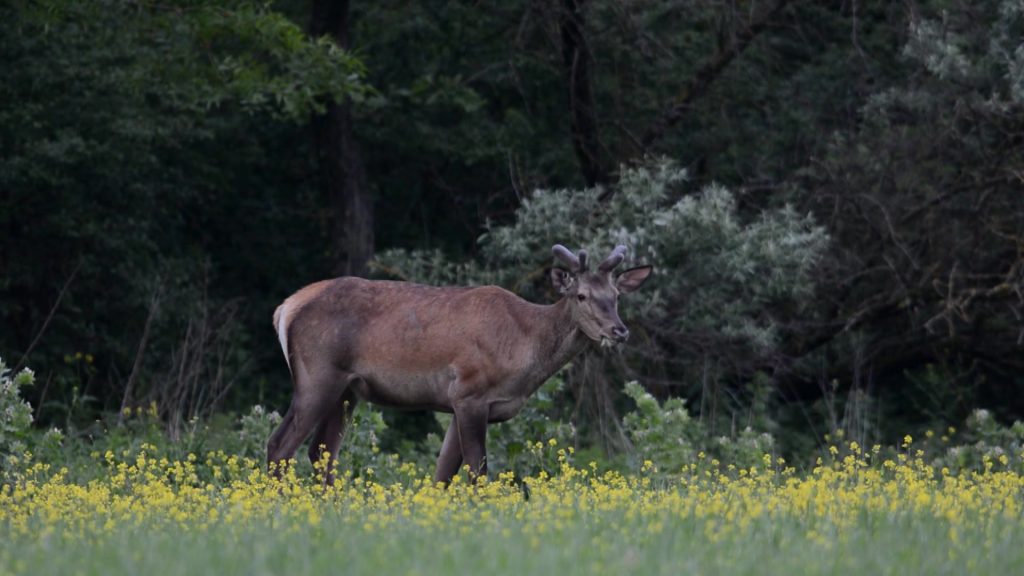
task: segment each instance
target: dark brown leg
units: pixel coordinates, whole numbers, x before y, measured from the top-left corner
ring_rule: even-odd
[[[282,420],[270,437],[267,444],[267,458],[268,470],[272,464],[278,461],[273,458],[281,453],[281,443],[286,433],[292,426],[291,422],[294,418],[294,401],[292,406],[290,406]],[[271,471],[279,477],[278,471]]]
[[[486,449],[486,433],[488,413],[486,405],[466,403],[454,406],[455,416],[457,422],[463,462],[469,466],[471,479],[475,481],[479,477],[487,475]]]
[[[324,485],[333,485],[335,478],[335,466],[339,449],[343,438],[344,432],[358,401],[357,397],[351,390],[347,390],[339,400],[335,408],[329,411],[318,426],[309,447],[308,454],[311,464],[315,465],[322,460],[325,452],[328,456],[327,463],[328,467],[324,476]]]
[[[276,463],[275,476],[280,477],[281,469],[294,455],[298,448],[320,423],[328,411],[333,408],[345,389],[345,375],[328,370],[312,377],[297,360],[293,366],[301,376],[296,378],[295,387],[295,394],[288,412],[268,443],[268,467]]]
[[[452,420],[447,430],[437,462],[435,477],[435,482],[442,482],[447,485],[458,471],[462,463],[462,450],[459,438],[457,419],[453,416]]]

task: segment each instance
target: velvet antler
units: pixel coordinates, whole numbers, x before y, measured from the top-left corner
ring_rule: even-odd
[[[576,256],[568,249],[562,245],[557,244],[553,246],[552,251],[555,257],[568,267],[570,271],[576,274],[582,273],[586,271],[587,261],[587,252],[581,249]]]
[[[627,249],[625,245],[618,245],[604,261],[598,267],[599,271],[604,272],[610,272],[616,268],[623,260]]]

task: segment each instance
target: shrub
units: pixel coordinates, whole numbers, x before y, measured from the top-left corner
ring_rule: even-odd
[[[931,462],[936,469],[946,468],[953,472],[972,471],[981,471],[995,467],[1005,468],[1009,466],[1015,467],[1018,472],[1024,472],[1024,422],[1016,421],[1009,427],[998,422],[987,409],[976,409],[967,419],[963,429],[958,435],[955,428],[947,429],[946,433],[937,438],[933,435],[927,437],[923,449],[928,453],[938,453]]]
[[[479,238],[480,259],[455,261],[436,251],[389,250],[377,254],[376,269],[399,278],[435,284],[498,284],[537,302],[549,295],[544,269],[552,264],[551,246],[558,242],[601,258],[617,243],[629,246],[624,268],[638,263],[654,263],[656,271],[640,296],[622,299],[623,314],[636,338],[624,349],[625,361],[604,363],[602,370],[612,373],[615,382],[650,373],[683,384],[676,389],[681,395],[696,394],[709,379],[727,379],[756,368],[776,352],[782,327],[804,311],[816,284],[815,272],[828,244],[828,234],[809,216],[786,206],[763,209],[755,217],[742,214],[736,195],[718,184],[687,190],[686,173],[676,162],[661,160],[635,167],[623,167],[619,179],[608,188],[537,190],[523,200],[511,222],[492,226]],[[618,429],[617,421],[593,427],[596,435]],[[614,411],[606,410],[590,416],[607,419]],[[622,439],[605,437],[608,445],[618,445]],[[625,365],[633,369],[619,379]]]
[[[711,436],[702,422],[693,418],[687,410],[684,398],[670,398],[660,403],[637,382],[632,381],[625,384],[625,393],[636,403],[636,408],[624,416],[623,423],[633,447],[635,457],[632,467],[654,471],[664,476],[678,474],[685,467],[698,463],[703,459],[716,459],[738,469],[743,469],[762,465],[766,454],[772,455],[775,451],[775,440],[772,434],[747,427],[734,436]]]
[[[26,444],[33,419],[31,405],[20,397],[19,390],[23,387],[34,384],[34,373],[26,367],[14,376],[0,358],[0,455],[3,459],[0,465],[6,467],[16,462],[18,458],[26,449]]]
[[[266,445],[270,435],[280,423],[282,419],[281,415],[276,411],[267,412],[262,405],[257,404],[252,407],[249,413],[242,415],[239,419],[240,428],[238,432],[239,446],[237,456],[260,458],[264,458],[266,454]]]
[[[738,343],[760,352],[770,348],[776,341],[776,320],[768,311],[784,301],[799,309],[815,287],[813,272],[828,243],[827,234],[807,215],[799,214],[789,207],[766,210],[750,221],[740,216],[735,196],[722,186],[712,185],[691,194],[684,194],[686,171],[672,161],[660,160],[645,166],[624,168],[610,195],[603,187],[580,190],[537,190],[518,207],[513,223],[491,226],[480,239],[482,261],[452,261],[436,251],[388,250],[377,255],[377,269],[412,280],[438,284],[497,284],[536,298],[538,271],[551,263],[551,245],[559,242],[602,258],[616,244],[626,244],[630,249],[626,262],[654,262],[658,270],[641,298],[623,300],[623,305],[640,322],[684,333],[699,331],[703,337]]]
[[[670,398],[661,404],[636,381],[630,381],[625,386],[625,393],[636,403],[636,409],[624,415],[623,424],[638,459],[642,462],[650,461],[659,470],[666,473],[679,472],[683,467],[696,461],[704,435],[699,422],[693,420],[686,408],[684,398]]]

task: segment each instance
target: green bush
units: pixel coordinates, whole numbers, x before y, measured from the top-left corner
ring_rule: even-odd
[[[935,454],[931,460],[934,467],[938,469],[946,468],[952,472],[979,471],[995,468],[1004,469],[1011,467],[1020,472],[1024,472],[1024,422],[1017,421],[1008,427],[999,423],[987,409],[976,409],[968,417],[962,430],[958,434],[955,428],[947,429],[946,433],[936,438],[934,434],[929,434],[922,448],[928,454]]]
[[[21,398],[20,389],[34,384],[34,374],[31,369],[25,368],[13,375],[0,358],[0,459],[0,470],[10,470],[25,462],[26,452],[34,453],[36,457],[49,461],[56,460],[65,436],[58,428],[53,428],[41,434],[33,434],[31,427],[33,420],[33,409],[30,403]]]
[[[705,426],[689,414],[683,398],[670,398],[660,403],[637,382],[632,381],[625,384],[625,393],[636,403],[636,408],[624,416],[623,423],[635,453],[634,467],[651,470],[662,475],[672,475],[680,472],[683,468],[704,460],[716,459],[735,468],[748,468],[762,465],[765,454],[773,455],[775,451],[775,439],[770,433],[756,431],[748,426],[733,437],[725,436],[712,437]]]
[[[339,469],[357,476],[370,474],[379,479],[388,477],[396,466],[398,459],[397,455],[387,454],[380,449],[380,438],[388,427],[380,411],[364,402],[357,406],[346,428],[339,453]]]
[[[624,427],[631,442],[637,458],[641,463],[649,461],[659,470],[666,473],[678,472],[685,466],[695,462],[703,444],[704,434],[700,423],[692,418],[686,408],[684,398],[670,398],[661,404],[636,381],[630,381],[625,386],[625,393],[636,403],[636,408],[624,416],[623,421]]]
[[[33,418],[31,405],[20,397],[19,390],[23,387],[34,384],[34,374],[30,369],[24,368],[14,376],[0,358],[0,455],[3,459],[0,465],[7,467],[14,464],[26,449],[26,444]]]
[[[587,250],[596,258],[602,258],[618,243],[630,247],[623,268],[643,263],[653,263],[656,271],[641,293],[621,300],[622,314],[635,337],[623,350],[624,361],[614,363],[600,357],[613,382],[652,374],[677,383],[676,394],[696,396],[709,380],[727,382],[738,373],[761,368],[765,359],[778,351],[781,328],[804,312],[816,286],[816,271],[830,240],[811,216],[784,205],[759,211],[755,217],[742,212],[736,195],[719,184],[697,189],[688,185],[686,171],[674,161],[656,160],[643,165],[622,168],[619,180],[605,188],[537,190],[523,199],[510,223],[491,225],[479,239],[480,257],[472,260],[454,260],[435,250],[389,250],[377,254],[377,270],[403,279],[435,284],[498,284],[533,301],[551,300],[544,270],[552,264],[551,247],[556,243]],[[618,423],[581,420],[581,431],[590,445],[619,445],[622,440],[603,431],[618,429]],[[597,416],[608,419],[613,412],[605,410]],[[585,391],[594,388],[585,384],[575,387]],[[633,370],[623,375],[625,365]]]
[[[556,243],[587,250],[600,259],[617,244],[626,244],[630,249],[625,266],[643,262],[653,263],[658,270],[641,297],[624,299],[622,305],[640,326],[657,325],[662,330],[693,331],[762,352],[776,344],[776,318],[766,312],[784,301],[799,309],[815,287],[814,271],[828,244],[828,234],[808,215],[798,213],[788,206],[764,211],[751,221],[741,217],[733,192],[713,184],[691,194],[685,194],[686,171],[674,162],[662,159],[637,167],[625,167],[611,192],[601,187],[579,190],[536,190],[517,208],[514,223],[491,227],[479,240],[483,260],[455,262],[434,251],[389,250],[377,254],[377,268],[408,279],[436,284],[498,284],[535,299],[545,292],[546,284],[538,292],[537,272],[552,263],[551,246]]]
[[[257,404],[252,407],[249,413],[242,415],[239,419],[239,429],[238,434],[239,448],[235,455],[256,458],[265,458],[268,438],[280,423],[282,419],[281,415],[276,411],[267,412],[262,405]]]

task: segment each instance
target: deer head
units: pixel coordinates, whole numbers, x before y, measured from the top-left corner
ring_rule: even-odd
[[[612,274],[625,258],[626,246],[620,244],[600,263],[595,271],[589,271],[587,265],[587,252],[581,249],[576,255],[562,245],[555,245],[552,249],[554,255],[567,269],[555,267],[551,271],[551,280],[556,289],[568,300],[574,322],[586,336],[605,347],[623,342],[629,337],[629,331],[620,319],[617,308],[619,295],[635,291],[643,284],[653,271],[653,267],[648,265],[631,268],[616,276]]]

